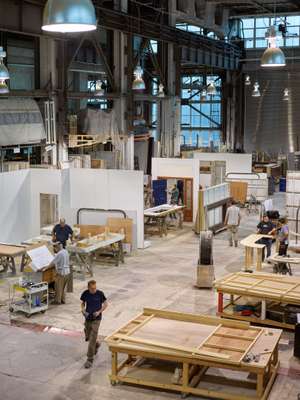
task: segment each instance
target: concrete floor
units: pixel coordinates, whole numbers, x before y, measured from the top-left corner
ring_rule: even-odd
[[[74,293],[67,295],[67,305],[51,306],[45,314],[33,315],[29,320],[19,314],[10,317],[8,311],[8,287],[12,279],[0,280],[0,400],[83,400],[88,399],[133,400],[142,398],[151,400],[178,399],[180,395],[122,385],[111,388],[107,375],[110,369],[110,354],[104,344],[101,349],[91,370],[84,370],[83,365],[85,360],[86,346],[82,334],[83,319],[80,313],[80,293],[86,288],[86,282],[74,280]],[[198,251],[198,238],[192,231],[191,226],[186,225],[182,231],[172,232],[164,239],[151,237],[152,247],[138,251],[133,255],[126,258],[126,264],[119,267],[98,265],[94,270],[98,285],[108,297],[109,307],[105,313],[101,327],[101,335],[106,336],[140,312],[145,306],[186,312],[216,314],[216,294],[211,290],[201,290],[194,288]],[[297,399],[297,395],[300,391],[300,362],[292,356],[293,334],[285,331],[283,337],[288,340],[288,345],[280,344],[280,353],[281,367],[269,399]],[[218,278],[228,273],[240,270],[243,264],[243,248],[229,248],[226,239],[226,232],[214,236],[214,249],[215,274]],[[240,236],[244,237],[253,232],[258,222],[258,215],[243,216]],[[274,198],[276,208],[284,209],[284,195],[278,193]],[[270,267],[265,268],[271,271]]]

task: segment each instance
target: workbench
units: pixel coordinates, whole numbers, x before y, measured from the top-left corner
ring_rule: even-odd
[[[287,322],[287,316],[284,315],[283,321],[274,320],[266,317],[280,305],[284,304],[285,306],[290,305],[296,307],[300,306],[300,278],[279,275],[266,273],[251,273],[239,272],[230,274],[214,282],[214,286],[218,293],[218,310],[217,314],[222,317],[248,321],[252,323],[257,323],[263,325],[273,326],[288,329],[294,329],[294,324]],[[249,302],[257,311],[260,315],[255,315],[247,316],[235,311],[235,306]],[[229,301],[224,305],[224,295],[229,295]]]
[[[16,264],[15,259],[19,257],[22,257],[20,267],[21,271],[25,262],[26,247],[21,245],[17,245],[2,243],[0,243],[0,266],[2,266],[3,270],[2,272],[6,273],[7,272],[9,267],[11,270],[13,275],[17,274],[16,273]]]
[[[155,207],[144,210],[145,225],[145,229],[155,225],[158,229],[159,237],[167,236],[169,226],[167,221],[168,217],[173,216],[176,221],[176,216],[178,213],[178,227],[182,230],[183,220],[183,213],[185,206],[171,205],[167,204],[163,204]]]
[[[277,267],[278,271],[278,273],[281,273],[281,269],[279,267],[280,264],[286,264],[287,268],[287,271],[291,277],[293,275],[291,265],[300,265],[300,257],[281,256],[277,253],[276,252],[273,256],[271,255],[267,260],[276,267]]]
[[[278,345],[282,331],[277,329],[270,329],[254,327],[247,323],[222,319],[215,317],[151,309],[146,308],[142,313],[130,321],[105,339],[112,354],[112,362],[110,380],[113,385],[122,382],[147,387],[181,392],[183,396],[190,394],[220,399],[235,400],[266,400],[276,377],[279,364],[278,357]],[[231,371],[246,372],[238,379],[228,379]],[[246,378],[251,373],[257,380]],[[241,395],[241,387],[245,387],[250,390],[244,390]]]
[[[124,240],[125,236],[124,234],[116,233],[103,233],[86,239],[80,240],[69,245],[65,248],[69,251],[71,257],[77,261],[83,275],[84,277],[87,272],[91,276],[93,276],[93,265],[96,258],[105,248],[109,247],[113,247],[113,257],[115,261],[115,265],[118,266],[120,262],[124,263],[124,258],[122,241]]]
[[[240,241],[240,244],[244,246],[245,248],[245,270],[249,270],[248,269],[253,267],[254,263],[254,250],[256,249],[256,268],[257,272],[262,270],[263,252],[263,251],[266,246],[264,244],[258,243],[259,240],[263,238],[273,239],[273,236],[269,235],[257,234],[252,234]]]

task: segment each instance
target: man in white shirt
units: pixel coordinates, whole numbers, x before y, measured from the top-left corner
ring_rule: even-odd
[[[56,254],[53,260],[49,266],[55,266],[56,271],[55,284],[55,299],[54,304],[65,304],[65,292],[68,282],[70,278],[70,272],[69,255],[67,250],[62,247],[64,246],[60,243],[55,243],[54,250]]]
[[[233,241],[235,245],[236,248],[238,245],[238,228],[240,224],[241,217],[240,215],[240,211],[239,207],[237,207],[235,202],[233,201],[232,201],[230,206],[228,207],[225,218],[225,226],[227,226],[229,243],[230,246],[233,246]]]

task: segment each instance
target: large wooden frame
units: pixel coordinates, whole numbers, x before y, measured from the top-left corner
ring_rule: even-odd
[[[255,323],[288,329],[295,329],[294,325],[289,323],[272,320],[266,318],[266,311],[269,303],[300,305],[300,278],[266,273],[250,273],[239,272],[227,275],[219,280],[215,281],[214,286],[218,292],[218,315],[226,318],[230,318],[238,320],[243,320]],[[233,308],[237,301],[242,297],[254,299],[261,304],[261,317],[251,316],[243,316],[238,313],[234,312]],[[224,294],[230,295],[230,299],[228,303],[224,305]]]
[[[221,319],[214,317],[150,309],[144,309],[143,313],[134,318],[107,338],[106,341],[112,354],[112,369],[109,377],[113,385],[120,382],[180,392],[184,395],[191,394],[220,399],[235,400],[266,400],[274,382],[279,364],[278,359],[278,345],[282,330],[253,327],[247,323]],[[251,373],[257,376],[256,381],[228,379],[223,376],[211,375],[207,373],[209,368],[213,368]],[[250,390],[250,394],[231,393],[224,388],[211,389],[203,387],[203,382],[211,382],[223,385],[239,387],[245,387]],[[182,372],[182,378],[176,382],[172,381],[173,372],[179,368]],[[118,363],[118,357],[122,353],[122,361]],[[174,326],[173,330],[168,330],[168,326]],[[256,360],[249,356],[256,356]]]

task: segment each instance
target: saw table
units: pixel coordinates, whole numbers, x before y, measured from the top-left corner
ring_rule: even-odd
[[[234,400],[266,400],[276,377],[279,364],[278,357],[278,345],[282,331],[277,329],[269,329],[254,327],[247,323],[222,319],[215,317],[151,309],[146,308],[142,313],[130,321],[105,339],[112,354],[112,362],[110,378],[112,385],[121,382],[147,387],[180,392],[184,395],[190,394],[221,399]],[[245,372],[240,378],[230,379],[231,371]],[[256,376],[256,380],[247,378],[248,374]],[[247,388],[241,395],[241,387]]]
[[[69,251],[71,257],[75,259],[78,263],[84,276],[87,272],[91,276],[93,276],[93,265],[96,258],[105,248],[109,247],[113,247],[113,251],[112,253],[115,260],[115,265],[118,266],[120,262],[124,263],[124,258],[122,241],[123,241],[126,235],[119,233],[110,233],[106,234],[104,233],[85,239],[75,242],[71,245],[67,245],[66,249]]]

